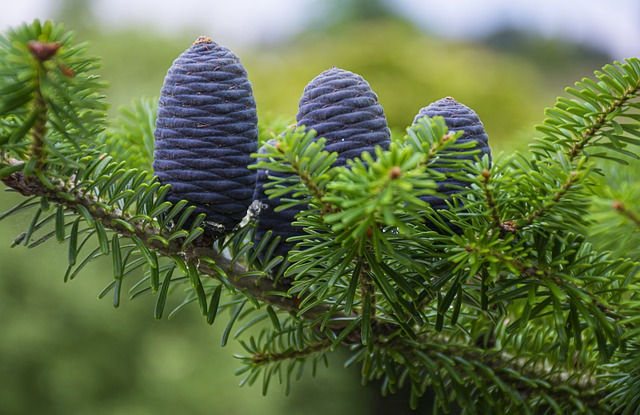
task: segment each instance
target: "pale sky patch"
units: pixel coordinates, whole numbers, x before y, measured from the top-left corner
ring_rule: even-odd
[[[441,36],[459,38],[471,38],[488,34],[497,27],[504,24],[535,31],[545,36],[560,36],[604,49],[617,59],[640,55],[640,0],[518,0],[451,0],[434,2],[418,0],[396,0],[388,2],[415,23]],[[98,22],[105,27],[117,29],[132,25],[159,30],[168,33],[187,31],[210,35],[226,43],[250,45],[284,39],[302,29],[317,17],[317,7],[322,0],[185,0],[94,0],[94,12]],[[0,17],[0,31],[35,18],[50,19],[61,0],[14,0],[4,7]]]

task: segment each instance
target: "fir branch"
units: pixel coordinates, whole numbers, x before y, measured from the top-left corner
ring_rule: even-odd
[[[320,206],[322,212],[331,213],[336,211],[336,207],[324,201],[325,190],[324,188],[329,179],[327,172],[336,159],[338,153],[329,153],[324,150],[325,138],[316,139],[316,134],[314,130],[307,131],[302,128],[288,128],[285,132],[277,137],[274,143],[268,142],[265,147],[267,154],[261,156],[271,157],[279,163],[263,161],[256,165],[265,168],[270,171],[277,171],[284,165],[287,174],[291,174],[297,181],[292,188],[291,183],[286,187],[290,191],[297,186],[298,188],[290,193],[300,196],[302,192],[306,198],[311,200]],[[274,194],[274,189],[266,192],[269,196]],[[300,189],[298,183],[302,185],[304,191]]]
[[[174,267],[182,268],[195,293],[184,305],[196,298],[204,314],[208,308],[200,275],[221,280],[231,291],[242,291],[247,298],[238,295],[223,340],[225,344],[235,321],[245,319],[265,302],[268,311],[251,319],[239,332],[270,316],[274,327],[249,349],[250,383],[262,366],[268,377],[289,360],[288,370],[310,358],[318,360],[340,345],[353,351],[352,361],[363,361],[363,378],[386,377],[391,392],[409,376],[422,394],[428,383],[449,389],[440,399],[490,402],[494,393],[523,408],[550,407],[603,409],[608,391],[597,376],[612,369],[594,359],[599,354],[604,362],[617,355],[638,332],[632,310],[630,262],[592,251],[582,236],[565,231],[581,220],[582,206],[575,196],[589,171],[587,148],[598,146],[632,156],[625,146],[640,144],[636,125],[618,124],[616,117],[627,117],[639,122],[637,96],[640,86],[640,61],[633,59],[595,74],[601,82],[582,82],[579,90],[567,90],[581,101],[560,99],[540,130],[549,134],[539,145],[545,152],[520,170],[531,177],[511,193],[499,187],[505,176],[494,176],[482,165],[475,170],[476,195],[482,216],[471,210],[469,228],[453,238],[416,231],[427,207],[419,196],[434,196],[438,166],[466,171],[457,151],[473,150],[455,142],[460,133],[448,133],[443,119],[420,120],[403,141],[392,143],[389,151],[375,151],[332,171],[335,154],[324,151],[324,141],[315,139],[315,133],[292,129],[267,150],[257,167],[291,176],[275,178],[271,196],[293,195],[288,204],[310,206],[297,222],[309,224],[301,250],[294,252],[292,271],[300,270],[297,281],[271,279],[266,275],[278,258],[261,268],[255,260],[265,248],[247,242],[252,226],[241,228],[224,240],[203,236],[197,218],[189,231],[182,229],[194,207],[184,209],[187,200],[174,205],[164,200],[170,187],[144,183],[149,175],[117,166],[95,156],[98,135],[104,126],[101,97],[93,92],[101,86],[91,77],[75,77],[95,66],[93,58],[67,68],[73,53],[54,38],[10,44],[26,44],[30,78],[11,99],[3,96],[2,114],[17,118],[21,127],[4,141],[10,145],[2,151],[2,182],[33,201],[12,209],[12,213],[26,206],[38,209],[27,231],[15,241],[32,247],[54,236],[60,241],[69,240],[70,263],[75,264],[78,232],[97,238],[99,245],[75,270],[99,255],[112,254],[118,294],[127,263],[122,257],[121,236],[134,242],[123,252],[141,254],[140,264],[147,260],[156,273],[149,276],[152,291],[159,290],[158,255],[173,259],[162,286],[155,315],[161,315]],[[613,209],[640,228],[640,215],[615,201]],[[206,319],[212,324],[217,312],[222,284],[216,285]],[[139,130],[125,123],[124,133],[145,134],[149,146],[153,122]],[[30,244],[31,236],[53,220],[56,229]],[[490,330],[496,340],[484,348],[477,347],[479,337]],[[67,239],[65,209],[77,216]],[[531,335],[549,338],[535,344],[514,337]],[[289,314],[286,335],[275,309]],[[152,107],[145,107],[140,119],[149,121]],[[48,202],[58,205],[56,213],[48,212]],[[257,308],[242,312],[251,299]],[[78,231],[80,221],[85,220],[89,228]],[[483,277],[482,293],[474,278]],[[624,304],[607,304],[611,299],[624,300]],[[489,320],[491,327],[476,329]],[[455,209],[446,213],[455,218]]]
[[[576,98],[559,97],[554,107],[545,111],[547,117],[542,125],[536,126],[537,131],[544,132],[545,136],[530,146],[539,160],[554,160],[560,150],[570,163],[582,154],[589,156],[585,150],[590,147],[600,147],[629,156],[636,156],[625,148],[630,144],[638,146],[640,143],[633,127],[621,124],[615,120],[624,117],[635,119],[634,109],[638,104],[632,100],[637,99],[640,89],[640,61],[636,58],[629,58],[621,63],[615,61],[615,65],[605,65],[602,71],[595,71],[597,82],[585,77],[581,82],[576,82],[576,88],[566,88],[566,92]],[[623,158],[612,155],[610,151],[591,154],[591,156],[611,159],[624,162]]]
[[[359,343],[365,344],[370,344],[372,336],[372,322],[376,321],[376,290],[375,283],[369,275],[369,266],[365,261],[360,269],[359,282],[362,306],[360,313],[362,317]]]
[[[531,381],[536,383],[538,388],[558,397],[560,401],[566,402],[569,396],[575,396],[575,392],[579,393],[582,399],[588,399],[587,403],[596,408],[606,395],[601,389],[601,384],[593,374],[580,368],[562,371],[540,362],[532,363],[523,355],[514,356],[504,351],[480,349],[464,344],[450,343],[444,337],[438,342],[446,347],[434,345],[438,343],[411,343],[410,353],[426,353],[437,359],[437,353],[458,361],[477,362],[491,369],[494,373],[503,378],[521,393],[532,392]],[[493,383],[491,378],[485,377],[486,385]],[[479,376],[483,376],[483,371],[478,371]]]
[[[89,212],[93,219],[99,221],[106,228],[128,238],[138,238],[144,245],[164,257],[181,259],[187,263],[195,264],[200,274],[212,278],[223,278],[229,281],[234,288],[249,295],[258,300],[274,306],[293,315],[300,313],[300,299],[286,294],[290,285],[275,282],[261,274],[253,273],[233,259],[229,259],[213,247],[213,240],[205,236],[200,236],[185,246],[181,238],[171,238],[171,233],[121,209],[115,208],[72,181],[50,180],[48,184],[42,181],[43,175],[27,177],[21,170],[1,179],[3,183],[27,197],[44,197],[50,202],[57,204],[78,214],[82,211]],[[301,317],[311,321],[321,320],[328,310],[327,306],[319,305],[305,311]],[[328,328],[341,331],[348,323],[342,313],[336,313]],[[1,160],[9,165],[20,166],[23,162],[13,159]]]
[[[300,177],[302,184],[307,188],[312,199],[317,202],[321,202],[324,195],[324,191],[319,187],[317,182],[311,173],[301,167],[300,159],[296,157],[290,160],[292,168],[295,174]],[[276,142],[276,149],[281,152],[281,142]],[[331,206],[324,206],[324,209],[331,209]]]
[[[522,222],[518,224],[518,228],[522,228],[531,224],[538,218],[549,213],[552,209],[560,203],[562,199],[574,186],[578,181],[578,171],[573,171],[568,174],[566,181],[563,184],[554,194],[552,198],[545,203],[541,207],[522,219]]]
[[[624,217],[631,221],[639,230],[640,228],[640,214],[634,211],[630,210],[625,206],[623,202],[619,201],[615,201],[612,205],[613,209]]]
[[[212,244],[204,238],[200,238],[184,248],[180,241],[172,240],[166,245],[158,241],[169,237],[164,230],[150,226],[142,221],[117,209],[107,209],[97,198],[71,183],[58,182],[53,189],[49,188],[36,177],[27,177],[20,171],[1,179],[5,184],[26,196],[46,197],[49,201],[75,211],[81,206],[90,212],[94,220],[100,221],[105,227],[125,237],[137,237],[146,245],[166,257],[177,256],[185,260],[196,264],[199,273],[206,276],[217,278],[222,270],[235,288],[248,293],[260,301],[270,304],[294,315],[299,311],[299,300],[288,296],[273,293],[273,281],[247,273],[247,269],[239,264],[226,258],[219,252],[213,249]],[[520,359],[515,359],[502,351],[496,350],[476,349],[463,344],[455,345],[441,335],[433,333],[419,333],[419,350],[425,351],[428,344],[440,344],[438,349],[441,354],[445,351],[455,357],[478,362],[486,368],[503,367],[522,372],[523,376],[535,379],[543,378],[550,385],[548,390],[553,391],[571,381],[571,388],[579,392],[581,396],[591,394],[595,387],[594,381],[583,380],[575,381],[577,373],[567,370],[560,372],[557,368],[553,370],[554,375],[549,375],[549,367],[529,367]],[[290,359],[304,358],[309,355],[326,350],[333,344],[328,339],[299,350],[290,350],[280,353],[270,353],[254,354],[251,359],[254,364],[264,364]],[[386,347],[391,346],[383,339],[394,338],[399,329],[396,324],[376,319],[371,322],[371,336],[376,342],[385,341]],[[315,306],[304,313],[303,318],[312,321],[321,321],[327,310],[325,306]],[[341,330],[348,324],[348,320],[335,313],[324,329]],[[352,332],[341,345],[346,346],[363,344],[362,332]],[[520,267],[523,271],[527,269],[512,260],[512,265]],[[593,401],[597,402],[603,396],[593,395]],[[522,383],[523,391],[528,384]],[[13,163],[20,163],[16,160],[8,160]],[[401,345],[400,350],[407,345]],[[130,225],[125,227],[124,222]]]
[[[621,95],[616,99],[609,103],[609,106],[603,108],[601,114],[597,116],[587,128],[581,132],[579,139],[574,142],[568,153],[569,160],[572,161],[580,155],[587,146],[591,144],[594,139],[600,132],[603,128],[607,126],[612,114],[614,114],[618,111],[633,98],[636,98],[638,91],[640,91],[640,83],[627,85]]]
[[[500,219],[500,216],[498,212],[493,190],[491,186],[491,175],[490,171],[486,169],[482,171],[482,176],[483,180],[481,182],[487,204],[490,211],[493,223],[493,227],[500,229],[504,231],[503,225]]]
[[[452,141],[449,140],[454,140],[462,136],[462,132],[458,131],[457,133],[449,132],[446,126],[444,128],[447,132],[433,142],[433,144],[425,155],[424,159],[423,159],[421,164],[428,165],[439,156],[443,153],[443,149],[447,149]]]
[[[443,408],[456,399],[464,406],[468,404],[469,396],[476,396],[472,399],[475,410],[467,412],[480,414],[493,412],[483,412],[479,405],[489,403],[496,399],[519,407],[518,413],[534,413],[535,404],[548,396],[568,410],[583,407],[605,411],[607,407],[603,402],[608,393],[603,389],[604,384],[596,375],[599,371],[592,365],[588,367],[566,366],[519,351],[514,355],[503,349],[476,347],[441,334],[430,334],[412,342],[405,337],[383,338],[373,344],[373,350],[363,347],[354,349],[355,355],[345,365],[350,366],[359,361],[363,366],[363,375],[368,379],[384,378],[384,392],[394,392],[397,384],[408,375],[411,380],[412,394],[422,395],[430,384],[435,390],[437,399]],[[443,385],[454,385],[465,390],[464,396],[451,391],[451,386],[444,392]]]
[[[35,85],[34,89],[33,110],[36,114],[35,121],[31,128],[32,136],[32,141],[30,149],[30,158],[35,161],[34,170],[42,170],[46,164],[46,144],[45,139],[47,132],[46,126],[48,118],[47,114],[48,108],[42,89],[43,78],[48,75],[43,63],[53,58],[62,45],[60,42],[49,42],[29,41],[26,46],[36,60],[36,72],[34,78]]]
[[[436,116],[431,118],[427,117],[423,117],[417,120],[412,126],[407,129],[407,134],[403,139],[404,144],[413,148],[416,152],[421,153],[423,157],[419,164],[429,166],[435,162],[437,162],[439,157],[444,153],[446,149],[456,148],[455,141],[462,136],[463,131],[450,132],[442,116]]]
[[[517,275],[529,278],[534,278],[538,280],[540,284],[545,285],[547,281],[559,287],[563,287],[567,285],[579,291],[581,298],[585,297],[589,299],[584,303],[587,308],[592,304],[606,317],[624,327],[624,316],[614,308],[606,304],[604,300],[592,292],[583,288],[573,281],[564,279],[556,274],[556,270],[533,263],[526,263],[518,259],[514,258],[500,250],[496,251],[482,246],[477,246],[468,244],[464,248],[465,251],[479,254],[485,257],[490,257],[501,263],[505,264],[508,269]],[[498,280],[503,280],[506,278],[501,278]],[[575,301],[580,301],[577,297]]]
[[[277,352],[275,351],[267,351],[255,353],[251,357],[251,364],[255,366],[265,365],[293,359],[298,359],[305,358],[316,353],[329,350],[332,344],[327,338],[321,342],[305,346],[304,348],[299,350],[294,348],[290,348],[286,350]]]
[[[45,166],[46,162],[45,141],[47,117],[47,106],[41,90],[40,83],[41,73],[43,69],[41,64],[39,64],[39,73],[37,77],[38,81],[37,85],[35,89],[34,109],[37,113],[35,123],[32,129],[32,143],[30,149],[30,158],[36,161],[35,170],[42,170]]]
[[[1,179],[5,184],[25,196],[45,197],[51,202],[58,204],[76,212],[83,208],[91,214],[94,219],[99,221],[108,229],[128,238],[138,237],[148,247],[166,257],[176,256],[189,262],[196,263],[199,271],[204,275],[215,278],[220,275],[219,270],[223,270],[237,289],[248,293],[260,300],[295,314],[298,308],[295,299],[282,295],[272,295],[274,290],[273,281],[253,275],[244,275],[248,269],[225,257],[219,252],[213,249],[212,241],[202,237],[183,248],[182,240],[168,238],[171,236],[166,230],[151,226],[145,221],[117,208],[107,208],[105,203],[75,183],[58,181],[52,189],[36,177],[26,177],[21,170]],[[9,164],[15,165],[22,164],[18,160],[5,160]],[[201,261],[205,257],[210,261]],[[161,240],[168,241],[166,245]]]
[[[467,345],[447,344],[447,348],[439,352],[454,359],[461,358],[470,362],[479,362],[492,370],[494,374],[502,378],[521,394],[538,394],[542,391],[554,397],[560,402],[571,402],[571,398],[578,398],[590,408],[598,408],[606,395],[593,373],[581,368],[561,371],[546,364],[541,363],[533,364],[528,360],[524,354],[514,356],[502,351],[488,350],[471,348]],[[425,346],[415,348],[425,353]],[[486,382],[490,384],[493,380],[486,376]],[[537,384],[536,388],[532,388],[532,383]],[[482,376],[482,370],[477,372]],[[574,395],[578,392],[579,396]]]

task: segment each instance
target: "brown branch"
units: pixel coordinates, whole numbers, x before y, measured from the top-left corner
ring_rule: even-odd
[[[299,306],[301,299],[285,294],[290,286],[283,286],[282,282],[276,286],[274,281],[268,278],[251,274],[247,275],[247,268],[240,264],[231,260],[213,248],[213,240],[205,236],[201,236],[184,248],[179,238],[170,240],[168,231],[152,226],[146,221],[134,217],[128,213],[116,208],[106,209],[97,197],[75,183],[59,181],[54,189],[50,189],[35,176],[25,177],[22,170],[1,179],[1,181],[24,196],[46,197],[48,201],[61,205],[78,213],[78,207],[82,206],[89,211],[94,219],[100,221],[105,227],[125,237],[137,237],[148,247],[165,257],[176,256],[188,262],[195,264],[200,274],[215,279],[221,278],[220,269],[224,273],[224,277],[238,290],[249,294],[260,301],[274,306],[293,315],[298,315],[300,310]],[[301,317],[311,321],[318,321],[329,311],[329,307],[317,306],[306,311]],[[332,330],[340,330],[347,326],[349,322],[342,313],[335,313],[334,317],[326,327]],[[15,165],[22,164],[20,160],[10,159],[3,162]],[[161,240],[169,241],[166,246]]]
[[[321,340],[321,342],[309,345],[300,350],[293,349],[289,349],[279,353],[275,352],[256,353],[251,356],[251,363],[255,365],[262,365],[292,359],[304,358],[318,352],[329,350],[332,343],[327,339]]]
[[[25,196],[47,197],[49,201],[66,207],[77,212],[80,205],[86,208],[95,220],[101,221],[105,227],[125,237],[137,237],[146,245],[164,257],[178,256],[190,262],[197,264],[199,270],[202,274],[210,277],[217,278],[219,273],[209,261],[199,261],[199,258],[207,258],[214,261],[216,265],[225,272],[234,286],[238,290],[247,292],[261,301],[271,304],[283,310],[293,313],[298,312],[298,303],[296,299],[282,295],[269,294],[275,291],[273,280],[250,275],[244,275],[248,269],[237,263],[233,263],[219,252],[214,250],[210,241],[205,238],[198,238],[197,243],[191,244],[183,249],[181,241],[177,239],[170,240],[165,246],[157,237],[168,240],[170,235],[167,231],[151,226],[146,222],[118,209],[107,209],[99,202],[98,198],[81,187],[77,187],[74,183],[67,183],[59,182],[54,189],[47,188],[37,177],[25,177],[21,170],[13,174],[2,179],[5,184]],[[310,310],[305,317],[314,318],[319,311]],[[5,160],[10,164],[21,164],[20,160]],[[123,222],[131,226],[124,226]]]
[[[46,73],[44,62],[55,57],[57,52],[62,45],[61,43],[57,42],[48,43],[36,41],[29,41],[27,46],[32,55],[37,60],[37,73],[35,78],[36,84],[35,88],[34,109],[37,113],[35,122],[32,128],[32,142],[30,150],[30,157],[36,161],[35,170],[41,170],[45,167],[46,157],[45,149],[46,147],[45,139],[46,135],[47,112],[48,108],[42,92],[42,80]]]
[[[295,315],[299,312],[299,299],[279,293],[274,293],[275,288],[272,280],[251,274],[247,274],[247,269],[238,263],[234,263],[213,248],[212,241],[202,237],[194,243],[183,248],[180,241],[173,239],[166,245],[159,240],[168,240],[170,236],[166,230],[151,226],[146,222],[116,208],[107,209],[95,195],[73,182],[58,182],[54,188],[49,188],[42,183],[37,176],[27,177],[20,171],[3,178],[2,182],[25,196],[46,197],[50,202],[58,204],[75,211],[81,206],[88,210],[94,219],[102,222],[105,227],[125,237],[137,237],[147,246],[165,257],[177,256],[197,265],[200,275],[216,278],[220,276],[220,268],[235,288],[248,293],[260,301]],[[501,367],[515,370],[522,373],[551,383],[551,390],[566,383],[568,379],[574,379],[580,372],[569,370],[549,375],[549,368],[530,368],[501,350],[480,350],[468,345],[454,344],[440,334],[431,332],[419,333],[421,345],[437,343],[443,348],[435,350],[447,355],[463,357],[470,361],[477,361],[481,365],[497,370]],[[402,341],[402,336],[391,336],[399,329],[396,324],[375,319],[372,323],[372,337],[378,347],[390,347],[400,350],[406,350],[407,344]],[[327,339],[298,352],[289,351],[281,354],[255,355],[251,358],[254,363],[268,363],[281,360],[308,356],[313,353],[327,349],[332,343]],[[324,306],[318,306],[306,311],[302,318],[312,321],[319,321],[330,310]],[[345,328],[351,320],[337,313],[324,329],[339,331]],[[595,380],[582,380],[573,387],[588,395],[595,387]],[[360,331],[354,330],[343,342],[344,346],[361,345]],[[16,165],[22,163],[17,160],[3,160],[8,163]],[[363,287],[365,295],[372,295],[369,291],[373,287]],[[528,268],[513,262],[526,272]],[[395,339],[389,344],[389,338]]]
[[[30,149],[30,157],[36,161],[35,170],[41,170],[44,168],[46,160],[46,154],[45,150],[46,146],[45,139],[46,133],[47,111],[47,106],[40,87],[40,83],[39,81],[35,92],[34,109],[37,113],[34,126],[32,128],[32,143]]]

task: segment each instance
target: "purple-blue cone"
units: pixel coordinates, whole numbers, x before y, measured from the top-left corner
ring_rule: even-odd
[[[488,145],[488,137],[478,116],[472,109],[458,102],[453,97],[447,97],[439,100],[421,109],[414,119],[414,125],[421,118],[426,116],[430,117],[441,116],[443,117],[447,126],[451,132],[463,131],[463,135],[457,139],[456,143],[466,143],[471,141],[475,142],[475,149],[480,151],[474,155],[464,154],[460,154],[459,159],[474,160],[477,156],[480,160],[486,153],[491,160],[491,151]],[[446,197],[430,196],[421,197],[432,206],[434,210],[447,209],[448,207],[445,201],[447,197],[460,191],[453,186],[468,186],[467,182],[457,179],[448,176],[445,180],[438,182],[438,193]],[[455,170],[444,167],[436,167],[435,170],[446,174]],[[465,149],[460,151],[468,151],[471,149]]]
[[[197,208],[196,213],[206,213],[205,232],[215,237],[229,233],[243,219],[252,200],[257,174],[247,167],[254,162],[249,155],[257,150],[258,135],[256,105],[246,71],[235,53],[205,37],[199,37],[194,44],[176,59],[166,75],[161,92],[156,125],[153,169],[161,183],[172,185],[166,200],[176,203],[184,198]]]
[[[376,144],[386,150],[390,143],[390,132],[383,109],[367,81],[359,75],[336,67],[332,67],[314,78],[305,88],[299,103],[299,110],[296,117],[297,124],[316,131],[318,138],[323,136],[326,140],[325,150],[338,153],[336,165],[344,165],[347,159],[352,159],[358,157],[365,151],[373,154]]]
[[[320,74],[307,85],[299,102],[299,109],[296,119],[299,126],[304,125],[307,130],[315,129],[317,138],[325,137],[325,150],[338,153],[335,166],[344,166],[347,160],[360,157],[363,152],[374,154],[375,145],[387,150],[390,143],[390,132],[383,109],[367,81],[357,74],[334,67]],[[267,230],[272,230],[274,236],[281,236],[281,241],[275,251],[275,255],[286,255],[295,244],[285,240],[290,237],[303,234],[302,228],[291,225],[301,206],[291,208],[278,212],[273,210],[282,203],[277,199],[269,199],[264,193],[264,185],[268,180],[268,172],[260,170],[258,174],[255,199],[260,201],[263,207],[257,223],[256,239],[260,240]]]

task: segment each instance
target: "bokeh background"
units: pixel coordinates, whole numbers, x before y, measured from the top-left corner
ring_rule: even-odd
[[[401,134],[421,107],[449,95],[473,108],[483,120],[494,152],[524,151],[535,133],[533,127],[544,119],[544,108],[552,105],[563,89],[607,63],[640,53],[640,3],[635,0],[620,0],[605,3],[599,0],[566,1],[560,0],[513,1],[327,0],[165,0],[22,0],[4,2],[0,10],[0,30],[39,18],[63,22],[76,31],[77,40],[90,42],[90,53],[103,57],[102,77],[110,83],[106,93],[111,115],[138,96],[157,97],[165,74],[172,61],[200,35],[207,35],[236,52],[242,58],[254,87],[260,118],[294,119],[302,89],[315,76],[333,65],[364,75],[378,95],[394,132]],[[11,240],[27,226],[28,217],[13,217],[0,223],[0,414],[292,414],[409,414],[406,392],[383,398],[377,392],[378,385],[361,386],[357,370],[342,369],[344,358],[337,352],[327,369],[321,369],[315,378],[308,376],[295,384],[288,398],[277,384],[263,397],[259,386],[240,388],[234,370],[239,366],[233,355],[242,351],[233,345],[220,347],[221,328],[209,328],[195,310],[188,308],[168,320],[155,321],[152,316],[154,298],[150,295],[127,301],[114,310],[109,300],[97,300],[98,293],[112,280],[110,261],[94,262],[74,280],[63,284],[67,253],[65,247],[52,243],[32,250],[10,247]],[[5,211],[20,199],[5,192],[0,197],[0,211]],[[429,413],[424,404],[420,413]]]

